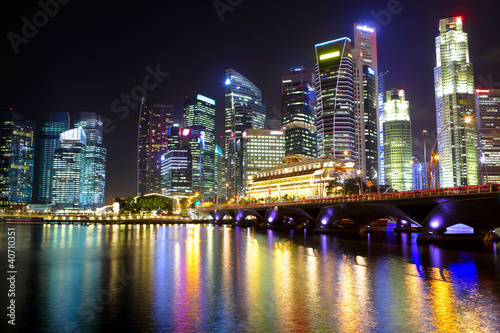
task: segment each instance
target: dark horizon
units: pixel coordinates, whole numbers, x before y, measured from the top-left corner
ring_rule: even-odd
[[[110,120],[115,128],[104,136],[104,144],[108,150],[107,163],[106,202],[115,197],[125,197],[136,193],[137,132],[140,107],[130,107],[120,101],[122,95],[146,91],[148,102],[174,104],[174,121],[180,122],[184,98],[199,93],[216,100],[216,137],[222,135],[224,107],[224,73],[227,68],[232,68],[247,77],[262,90],[269,118],[276,118],[280,108],[281,75],[291,67],[302,66],[309,69],[315,64],[314,44],[346,36],[353,38],[353,23],[378,24],[377,33],[379,72],[390,71],[386,78],[386,89],[403,88],[410,105],[413,139],[413,154],[423,161],[422,130],[428,129],[427,145],[431,147],[436,135],[433,71],[436,62],[434,40],[438,33],[439,18],[463,16],[464,30],[468,35],[470,59],[474,66],[475,86],[500,89],[500,39],[489,22],[496,22],[500,5],[480,6],[468,1],[446,1],[427,4],[410,0],[394,1],[361,1],[353,5],[349,3],[314,2],[309,5],[280,0],[265,4],[243,1],[220,16],[211,1],[162,3],[151,1],[137,3],[112,1],[96,4],[60,0],[57,11],[51,6],[52,15],[27,38],[14,47],[9,39],[15,34],[23,38],[22,28],[26,21],[33,22],[33,18],[43,20],[39,3],[8,3],[2,12],[3,54],[6,64],[2,69],[3,84],[0,100],[2,109],[12,107],[32,121],[47,121],[49,112],[68,112],[72,115],[82,111],[95,112]],[[42,3],[57,3],[51,0]]]

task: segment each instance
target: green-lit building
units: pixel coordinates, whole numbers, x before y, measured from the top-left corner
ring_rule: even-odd
[[[385,184],[395,190],[400,191],[411,191],[413,187],[412,155],[412,146],[411,125],[409,109],[409,102],[405,100],[405,91],[394,89],[386,92],[386,101],[384,104],[384,121],[383,125],[384,137]]]
[[[193,178],[193,191],[200,193],[201,197],[214,195],[216,191],[215,182],[215,146],[214,142],[215,138],[214,132],[215,126],[215,100],[199,94],[192,97],[186,97],[184,104],[183,121],[184,127],[191,128],[195,137],[192,141],[192,156],[197,158],[192,163],[193,170],[192,174]]]
[[[314,88],[315,78],[314,74],[312,70],[307,70],[302,67],[292,68],[282,76],[282,93],[281,97],[282,119],[282,127],[285,137],[285,155],[293,155],[300,156],[303,160],[316,158],[317,154],[316,112],[316,93]]]

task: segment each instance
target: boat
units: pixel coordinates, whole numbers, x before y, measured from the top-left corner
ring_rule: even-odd
[[[5,223],[14,224],[44,224],[45,222],[43,217],[29,217],[15,216],[13,217],[4,217],[4,219]]]

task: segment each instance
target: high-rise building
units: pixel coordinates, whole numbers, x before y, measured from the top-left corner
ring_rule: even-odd
[[[215,101],[205,96],[199,94],[194,97],[186,97],[184,107],[183,119],[184,127],[190,127],[198,132],[204,134],[198,138],[203,142],[202,146],[197,145],[200,150],[200,166],[193,162],[193,168],[197,168],[198,171],[193,170],[193,176],[199,175],[198,187],[197,191],[200,193],[201,199],[205,196],[214,195],[216,190],[215,183],[215,152],[214,143],[215,137],[214,133],[215,125]]]
[[[426,190],[425,185],[425,170],[430,170],[430,164],[431,163],[427,162],[427,169],[425,168],[425,164],[423,163],[418,163],[418,162],[412,164],[413,172],[413,190]],[[431,180],[432,179],[437,179],[437,173],[435,167],[432,172]]]
[[[178,124],[174,124],[169,127],[167,133],[167,150],[161,159],[161,170],[162,182],[161,189],[163,194],[176,197],[187,197],[192,194],[192,183],[193,161],[189,141],[190,138],[187,138],[187,142],[183,142],[183,130]],[[186,137],[190,132],[187,128]]]
[[[384,114],[385,94],[385,89],[384,76],[389,72],[387,71],[383,73],[379,73],[378,78],[378,116],[379,114],[378,123],[378,143],[379,157],[378,180],[378,185],[385,185],[385,176],[384,153],[384,141],[383,130]]]
[[[60,134],[70,128],[70,118],[69,113],[65,112],[59,113],[49,113],[49,120],[41,123],[38,153],[37,178],[37,203],[42,204],[51,204],[52,200],[52,189],[53,175],[54,153],[59,146]]]
[[[85,168],[83,174],[83,182],[81,190],[82,202],[80,208],[82,210],[94,210],[105,205],[106,162],[107,149],[103,147],[103,122],[101,116],[93,112],[80,112],[77,116],[75,127],[82,128],[86,136],[86,140],[84,156],[85,160]]]
[[[215,145],[215,176],[214,176],[216,183],[216,200],[218,203],[220,199],[224,194],[225,196],[226,185],[224,177],[224,163],[223,152],[222,148],[218,145]]]
[[[249,129],[243,132],[243,174],[244,180],[242,190],[238,193],[240,197],[245,196],[248,185],[252,178],[256,176],[259,171],[282,164],[283,159],[285,155],[285,137],[283,131],[260,129]]]
[[[300,156],[303,160],[316,158],[317,154],[316,112],[316,104],[315,79],[313,71],[300,68],[292,68],[283,74],[282,79],[282,86],[281,105],[283,118],[282,121],[282,129],[285,133],[285,155],[295,155]]]
[[[32,202],[33,190],[33,182],[35,151],[35,135],[36,123],[26,120],[26,118],[21,114],[11,108],[3,113],[0,131],[0,199],[2,205],[28,203]]]
[[[179,130],[179,136],[181,143],[181,147],[189,150],[189,154],[191,161],[192,172],[191,173],[192,179],[191,184],[191,189],[192,193],[199,193],[203,199],[203,194],[207,195],[213,191],[213,187],[208,187],[212,182],[207,183],[207,179],[211,181],[213,177],[206,177],[206,171],[212,172],[213,168],[213,164],[208,166],[204,157],[207,156],[205,141],[206,134],[204,126],[191,126],[189,127],[184,127]],[[205,170],[204,166],[208,167]]]
[[[438,139],[440,182],[442,187],[448,187],[472,185],[478,184],[478,155],[476,150],[477,142],[477,127],[472,124],[467,124],[475,112],[475,103],[473,66],[469,59],[468,42],[468,36],[463,30],[462,17],[440,19],[439,28],[440,34],[435,39],[437,63],[434,72],[437,126],[438,134]]]
[[[369,27],[356,23],[354,26],[354,46],[352,50],[353,60],[354,94],[354,112],[356,128],[355,144],[356,156],[356,169],[361,171],[361,177],[366,180],[370,180],[378,183],[378,84],[378,64],[377,55],[376,32],[375,27]]]
[[[482,184],[491,183],[500,183],[500,89],[476,89],[477,124],[478,128],[479,148],[481,168],[480,169],[480,178]]]
[[[226,181],[228,185],[228,196],[234,198],[241,190],[243,183],[242,150],[242,133],[247,129],[260,129],[264,128],[266,113],[266,106],[262,101],[262,93],[255,84],[239,73],[232,69],[226,70],[225,88],[225,143],[224,147],[225,151]]]
[[[65,210],[76,211],[85,209],[85,202],[86,198],[82,191],[85,185],[86,163],[85,151],[87,140],[86,134],[81,126],[61,133],[59,147],[55,149],[54,155],[53,174],[52,203],[56,210]]]
[[[334,158],[355,162],[355,123],[353,105],[354,94],[353,87],[353,63],[351,51],[351,40],[346,37],[315,45],[316,53],[316,76],[317,114],[318,158]]]
[[[384,131],[385,179],[385,185],[389,186],[398,191],[409,191],[413,189],[412,159],[412,146],[411,125],[409,109],[409,102],[405,100],[405,91],[394,89],[386,92],[386,102],[384,105],[384,121],[383,125]]]
[[[173,109],[173,105],[161,104],[146,104],[143,99],[141,110],[139,126],[138,155],[138,194],[161,193],[161,184],[162,180],[161,173],[161,158],[167,150],[167,138],[168,128],[172,125],[171,116]]]

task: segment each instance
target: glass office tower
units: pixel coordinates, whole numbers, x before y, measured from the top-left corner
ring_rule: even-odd
[[[285,155],[297,155],[303,160],[316,158],[317,154],[316,112],[316,93],[314,89],[315,78],[312,70],[307,70],[302,67],[292,68],[283,74],[282,79],[282,93],[281,97],[282,119],[282,128],[285,134]]]
[[[477,125],[468,123],[475,112],[475,103],[473,66],[469,59],[468,42],[468,36],[463,30],[462,17],[440,19],[439,26],[440,33],[435,40],[437,64],[434,71],[437,129],[438,133],[438,146],[440,162],[439,176],[442,187],[450,187],[472,185],[478,185]]]
[[[70,128],[70,118],[69,113],[65,112],[59,113],[49,113],[49,120],[41,123],[38,156],[37,177],[38,181],[37,186],[37,203],[42,204],[51,204],[52,200],[53,165],[54,161],[54,152],[59,146],[60,134]]]
[[[242,156],[242,133],[247,129],[263,129],[266,116],[266,106],[262,101],[262,93],[259,88],[244,76],[232,69],[227,69],[225,83],[225,141],[226,181],[228,185],[228,197],[235,198],[241,192],[243,181]]]
[[[33,182],[35,151],[35,134],[36,124],[28,120],[20,113],[11,108],[4,111],[0,131],[0,183],[1,205],[28,203],[32,202],[33,188]]]
[[[493,183],[500,183],[500,89],[476,89],[477,123],[479,138],[480,174],[481,184]]]
[[[355,162],[355,122],[353,106],[354,95],[353,78],[353,63],[351,51],[351,40],[345,37],[316,45],[316,74],[317,116],[318,158],[335,158]]]
[[[383,125],[384,131],[385,178],[385,184],[393,189],[397,191],[411,191],[413,187],[412,158],[412,145],[411,126],[409,108],[409,102],[405,100],[405,91],[394,89],[387,92],[386,97],[387,102],[384,105],[384,121]]]
[[[167,150],[167,139],[168,129],[173,123],[171,120],[171,115],[174,109],[172,105],[162,104],[147,104],[143,101],[141,108],[139,127],[138,154],[138,194],[161,193],[161,184],[162,180],[161,171],[161,159],[163,155]]]

